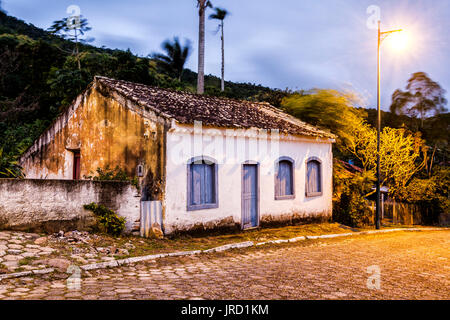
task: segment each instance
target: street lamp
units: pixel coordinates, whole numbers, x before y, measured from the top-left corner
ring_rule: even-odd
[[[378,35],[377,60],[378,58],[377,67],[377,128],[377,171],[376,176],[377,180],[376,187],[376,229],[380,229],[381,225],[380,216],[380,158],[380,142],[381,120],[381,107],[380,109],[381,97],[380,89],[381,81],[381,77],[380,50],[381,44],[386,37],[394,33],[401,32],[401,29],[383,32],[381,32],[381,21],[378,21]]]

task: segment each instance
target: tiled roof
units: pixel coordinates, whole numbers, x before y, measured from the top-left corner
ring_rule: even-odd
[[[210,126],[230,128],[244,128],[277,129],[284,133],[298,135],[328,138],[335,138],[333,135],[301,121],[266,103],[260,103],[215,97],[165,89],[124,81],[97,76],[95,80],[140,105],[148,106],[183,124],[192,124],[196,121],[201,121],[203,126]]]
[[[363,169],[357,166],[345,161],[339,160],[339,162],[343,165],[346,170],[352,173],[354,173],[359,172],[359,173],[363,172]]]

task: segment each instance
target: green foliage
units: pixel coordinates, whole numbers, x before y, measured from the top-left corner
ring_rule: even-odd
[[[368,207],[368,203],[364,198],[370,191],[374,181],[374,176],[369,172],[358,173],[352,174],[346,171],[339,163],[335,163],[333,170],[333,177],[335,185],[334,191],[333,212],[333,220],[340,223],[353,227],[360,227],[371,224],[373,215],[372,210]]]
[[[47,83],[50,88],[50,93],[52,97],[56,97],[60,99],[59,106],[65,106],[71,103],[76,96],[86,87],[89,82],[86,80],[87,76],[86,72],[84,70],[64,69],[66,68],[61,69],[54,67],[52,67],[49,73],[49,77]]]
[[[214,13],[212,14],[210,14],[209,19],[213,19],[221,21],[225,20],[225,19],[229,14],[229,12],[225,9],[220,8],[218,7],[214,7]]]
[[[445,98],[445,91],[438,83],[434,81],[424,72],[418,72],[413,74],[409,80],[405,92],[398,89],[392,94],[392,104],[390,108],[391,113],[406,114],[412,117],[421,119],[421,127],[426,116],[431,114],[435,115],[446,111],[445,105],[447,104],[447,100]]]
[[[140,190],[139,178],[135,176],[130,179],[126,171],[117,166],[112,170],[108,164],[104,169],[100,168],[100,167],[96,169],[97,175],[95,176],[90,175],[88,176],[86,175],[82,178],[97,181],[125,181],[129,182],[139,190]]]
[[[302,91],[288,96],[281,101],[282,109],[286,112],[310,124],[317,126],[338,136],[336,147],[341,154],[347,154],[344,146],[351,137],[349,134],[350,129],[360,125],[366,115],[365,110],[353,108],[363,103],[361,98],[355,93],[349,92],[339,92],[335,90],[316,89],[306,92]]]
[[[400,201],[417,204],[422,208],[422,220],[428,224],[434,224],[438,223],[440,214],[450,212],[450,168],[446,167],[438,167],[434,169],[433,174],[430,178],[415,178],[403,189],[401,191],[399,198]]]
[[[8,16],[4,11],[0,10],[0,34],[20,34],[25,35],[35,40],[40,39],[44,39],[48,41],[56,41],[57,37],[51,35],[47,32],[31,24],[27,24],[21,20],[11,16]]]
[[[427,156],[427,148],[419,133],[414,134],[404,129],[397,129],[385,127],[380,134],[380,173],[381,185],[387,185],[389,188],[389,193],[391,197],[397,198],[399,193],[407,184],[413,176],[419,172],[425,167]],[[349,138],[344,147],[360,161],[364,170],[369,171],[375,174],[377,165],[377,135],[376,130],[365,123],[361,123],[350,128],[348,132]]]
[[[23,178],[24,176],[22,172],[22,168],[14,157],[9,154],[4,153],[2,148],[0,148],[0,178]]]
[[[113,169],[112,170],[108,164],[104,169],[100,168],[100,167],[96,169],[97,173],[97,176],[84,176],[85,179],[92,179],[95,181],[131,181],[128,177],[127,173],[122,169],[117,166]]]
[[[86,32],[90,31],[92,28],[87,25],[89,25],[88,20],[81,16],[77,19],[63,18],[64,19],[54,21],[50,28],[48,30],[50,34],[56,35],[60,35],[64,38],[74,42],[83,41],[80,37],[84,36]]]
[[[54,21],[52,25],[48,30],[51,34],[56,35],[61,35],[63,38],[75,43],[74,50],[73,48],[72,53],[75,57],[77,61],[78,69],[81,70],[81,64],[79,50],[79,42],[84,43],[91,42],[95,39],[92,38],[88,39],[81,38],[85,35],[85,33],[91,30],[91,27],[88,26],[88,20],[79,16],[73,16],[75,17],[64,18],[60,20]]]
[[[211,75],[205,75],[205,93],[209,95],[213,95],[222,96],[235,99],[252,100],[261,101],[265,101],[255,99],[255,97],[259,97],[259,95],[276,91],[280,91],[259,85],[250,83],[237,83],[233,82],[225,81],[225,86],[226,88],[224,94],[220,90],[221,82],[221,78]],[[197,83],[197,73],[194,72],[188,69],[184,70],[184,71],[181,79],[184,85],[185,89],[195,92],[196,87]]]
[[[74,42],[55,35],[0,12],[0,146],[3,150],[3,155],[16,159],[39,136],[52,120],[86,88],[96,75],[177,90],[196,91],[197,73],[185,69],[180,79],[175,78],[173,74],[162,69],[154,59],[138,57],[129,50],[125,51],[94,47],[88,44],[78,43],[79,54],[73,56]],[[248,99],[265,94],[269,95],[273,90],[259,85],[227,82],[227,89],[223,94],[220,90],[220,78],[212,76],[205,76],[207,94],[240,99]],[[262,101],[269,98],[261,97]]]
[[[191,54],[192,48],[190,40],[186,40],[184,46],[181,45],[178,37],[174,37],[173,41],[167,40],[162,43],[161,48],[166,52],[163,54],[157,53],[153,54],[153,58],[157,61],[159,67],[170,76],[180,80],[186,63],[190,54]]]
[[[154,59],[141,57],[132,54],[130,50],[125,51],[94,47],[87,44],[79,43],[79,55],[73,56],[74,43],[19,20],[0,11],[0,146],[2,150],[1,165],[18,175],[17,159],[45,129],[58,114],[62,110],[91,83],[95,75],[98,75],[172,89],[196,92],[197,74],[189,69],[184,70],[180,81],[172,72],[162,69]],[[345,160],[355,156],[344,147],[354,138],[353,128],[362,128],[362,132],[373,138],[373,128],[376,123],[376,110],[372,109],[366,110],[353,108],[362,104],[356,95],[329,90],[317,90],[294,92],[287,90],[274,90],[257,84],[226,82],[225,92],[220,91],[221,79],[211,75],[205,75],[205,94],[238,99],[267,102],[286,111],[304,121],[321,127],[338,135],[336,146],[334,150],[335,156]],[[382,112],[382,126],[408,130],[415,134],[420,128],[433,156],[428,167],[430,174],[438,164],[444,165],[448,164],[448,132],[449,114],[439,114],[433,117],[423,119],[423,125],[418,125],[417,113],[409,114],[404,107],[398,115],[391,112]],[[108,178],[121,179],[123,175],[113,170],[104,168],[101,175]],[[440,89],[430,80],[416,76],[415,83],[431,84],[430,88]],[[407,90],[417,98],[428,96],[420,90],[414,90],[412,84]],[[367,147],[367,155],[373,154],[373,144],[370,139],[362,140]],[[417,186],[417,190],[427,190],[441,194],[438,187],[421,187]],[[389,131],[386,136],[388,143],[392,137],[396,141],[398,131]],[[387,157],[402,149],[385,148]],[[422,201],[437,201],[436,197],[431,200],[430,196],[424,194]],[[427,180],[432,178],[417,175],[417,179]],[[394,166],[390,166],[391,172],[401,172]],[[438,100],[428,99],[437,102],[446,102],[438,97]],[[357,206],[354,202],[349,200],[349,206]],[[437,180],[433,180],[432,186],[437,185]],[[416,104],[407,103],[408,108]],[[341,185],[346,186],[347,182],[343,181]],[[424,160],[417,157],[416,162]],[[411,188],[417,182],[411,182]],[[420,194],[413,191],[409,194]]]
[[[277,90],[263,91],[250,98],[250,100],[258,102],[266,102],[275,107],[280,108],[282,107],[282,103],[283,99],[285,99],[295,93],[287,88],[284,90]]]
[[[119,217],[114,211],[109,209],[102,205],[99,205],[95,203],[90,203],[92,204],[84,205],[84,209],[92,211],[96,215],[99,227],[101,232],[105,232],[114,236],[119,236],[125,228],[125,220],[123,217]]]

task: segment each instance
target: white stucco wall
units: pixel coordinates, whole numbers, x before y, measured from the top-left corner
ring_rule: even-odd
[[[168,133],[167,146],[167,161],[164,224],[165,232],[170,233],[176,230],[185,230],[200,224],[207,228],[216,226],[222,223],[241,223],[241,194],[242,164],[246,161],[255,161],[259,163],[260,192],[260,222],[282,219],[288,219],[294,215],[312,216],[317,215],[331,215],[332,205],[332,141],[328,139],[320,139],[295,136],[280,136],[276,133],[252,130],[240,130],[203,128],[194,135],[192,126],[175,125]],[[193,211],[187,211],[187,160],[197,156],[208,156],[218,161],[218,208]],[[275,182],[274,173],[276,160],[282,156],[287,156],[295,160],[295,198],[287,200],[275,200]],[[322,162],[322,196],[309,198],[305,196],[306,170],[306,159],[314,156],[319,158]]]

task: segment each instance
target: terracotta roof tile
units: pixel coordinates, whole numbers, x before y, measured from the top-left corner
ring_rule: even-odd
[[[303,122],[294,117],[287,114],[269,104],[215,97],[165,89],[124,81],[97,76],[95,80],[140,105],[150,107],[171,118],[183,124],[192,124],[196,121],[201,121],[204,126],[210,126],[234,128],[246,128],[277,129],[284,133],[327,138],[334,138],[335,136]]]

